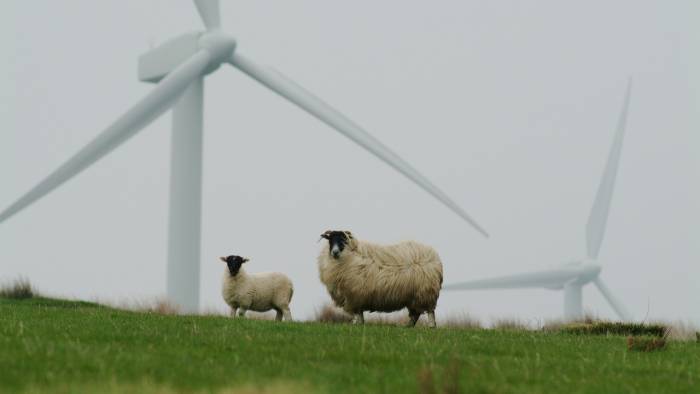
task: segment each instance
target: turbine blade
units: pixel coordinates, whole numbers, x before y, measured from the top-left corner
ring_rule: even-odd
[[[232,65],[270,89],[338,131],[404,175],[437,199],[470,224],[484,236],[488,238],[488,233],[458,205],[441,190],[434,185],[424,176],[391,150],[352,121],[300,86],[278,72],[266,67],[262,67],[235,52],[230,61]]]
[[[598,192],[587,223],[586,233],[587,237],[587,250],[589,258],[593,259],[597,258],[604,237],[609,210],[612,197],[614,190],[616,176],[621,153],[630,98],[632,81],[629,79],[623,106],[618,122],[615,138],[611,148],[605,170],[599,185]]]
[[[0,214],[0,223],[50,192],[110,152],[122,143],[142,129],[171,107],[193,80],[200,77],[210,61],[210,56],[207,51],[203,50],[198,52],[179,66],[168,75],[147,95],[105,130],[28,192],[16,201]]]
[[[478,280],[449,284],[442,287],[443,290],[465,290],[488,289],[506,289],[529,288],[556,288],[561,287],[575,278],[579,275],[579,271],[575,269],[564,268],[562,268],[538,271]]]
[[[620,318],[624,321],[630,321],[632,320],[631,316],[626,309],[618,299],[614,296],[610,290],[598,276],[594,281],[596,286],[604,297]]]
[[[216,29],[220,27],[220,13],[219,0],[194,0],[197,9],[200,16],[204,23],[205,27],[209,30]]]

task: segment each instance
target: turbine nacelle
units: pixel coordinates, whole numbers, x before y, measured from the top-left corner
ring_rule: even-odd
[[[579,261],[575,263],[570,267],[574,269],[576,276],[570,283],[580,285],[584,285],[593,281],[597,278],[601,271],[602,267],[594,261],[590,260]]]
[[[575,284],[582,286],[591,282],[597,278],[603,268],[592,260],[584,260],[582,261],[574,261],[558,266],[553,267],[551,271],[554,272],[562,272],[559,282],[555,284],[543,287],[550,290],[562,290],[567,285]]]
[[[204,71],[203,76],[217,70],[221,64],[229,60],[236,48],[236,40],[231,36],[218,30],[203,32],[192,32],[184,34],[169,40],[139,57],[138,76],[141,81],[146,82],[157,83],[181,64],[199,51],[204,49],[209,53],[211,58],[210,63]]]

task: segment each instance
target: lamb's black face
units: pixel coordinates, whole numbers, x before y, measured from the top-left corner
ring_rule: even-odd
[[[238,273],[242,264],[250,260],[239,256],[234,255],[230,255],[226,257],[220,257],[220,260],[226,263],[228,267],[231,276],[236,276]]]
[[[327,239],[329,242],[329,253],[334,259],[338,259],[343,251],[346,247],[352,238],[352,234],[348,231],[335,231],[330,230],[321,235],[321,237]]]

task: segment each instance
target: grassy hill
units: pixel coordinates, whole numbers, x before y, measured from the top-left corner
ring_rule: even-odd
[[[532,331],[439,328],[434,330],[423,328],[413,329],[384,325],[353,326],[344,324],[294,323],[232,319],[216,316],[179,316],[123,311],[91,303],[35,298],[21,300],[0,298],[0,392],[216,392],[245,393],[276,392],[369,393],[373,392],[400,393],[480,392],[491,393],[589,392],[593,393],[650,392],[697,392],[700,382],[700,345],[694,342],[671,342],[663,350],[652,352],[628,352],[625,336]]]

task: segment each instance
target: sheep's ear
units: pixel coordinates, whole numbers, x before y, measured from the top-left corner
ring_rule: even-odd
[[[329,230],[320,235],[321,238],[329,239],[330,235],[332,232],[333,231]]]
[[[247,262],[251,260],[248,258],[242,258],[242,263],[246,263]]]
[[[220,259],[222,262],[227,263],[227,258],[225,257],[220,257]]]
[[[345,233],[346,235],[349,239],[353,239],[353,236],[351,232],[350,231],[346,231]]]

